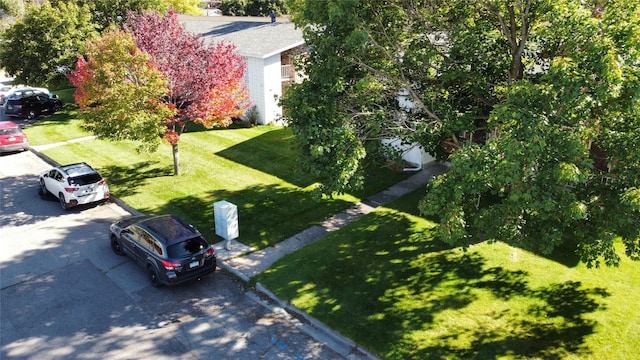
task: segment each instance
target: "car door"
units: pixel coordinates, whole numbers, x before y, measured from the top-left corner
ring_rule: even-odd
[[[29,110],[30,112],[33,108],[33,97],[31,96],[25,96],[20,100],[21,106],[21,110],[19,115],[24,118],[28,117]]]
[[[56,169],[51,169],[47,175],[43,177],[46,187],[49,192],[53,194],[57,197],[60,192],[64,191],[63,189],[65,185],[65,181],[64,177],[62,173]]]
[[[45,97],[45,96],[40,94],[33,97],[33,103],[32,105],[35,112],[38,115],[49,112],[48,111],[48,104],[47,97]]]
[[[132,225],[123,229],[120,234],[120,243],[123,251],[137,262],[141,262],[140,256],[140,252],[139,233],[140,229],[134,225]]]

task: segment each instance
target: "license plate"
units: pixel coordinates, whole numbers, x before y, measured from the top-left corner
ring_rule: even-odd
[[[199,261],[194,261],[190,263],[189,266],[190,268],[194,268],[199,266]]]
[[[12,136],[13,137],[9,137],[8,140],[8,141],[12,142],[16,140],[16,138]]]

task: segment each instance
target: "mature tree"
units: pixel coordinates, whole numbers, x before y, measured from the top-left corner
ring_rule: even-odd
[[[87,44],[87,58],[79,54],[75,71],[69,75],[69,79],[76,88],[74,97],[81,110],[81,115],[87,128],[102,138],[114,140],[132,140],[139,141],[141,150],[154,150],[159,144],[166,130],[165,121],[175,115],[176,111],[171,104],[167,104],[160,99],[168,92],[167,82],[162,73],[155,68],[149,55],[139,50],[132,35],[123,31],[108,31],[97,39]]]
[[[169,0],[49,0],[53,6],[57,6],[63,3],[74,2],[82,6],[86,5],[90,8],[93,20],[101,32],[113,25],[121,26],[126,20],[127,12],[140,12],[150,10],[166,11],[170,5]]]
[[[243,82],[246,65],[233,46],[222,43],[205,44],[199,35],[188,33],[178,21],[177,15],[173,10],[169,10],[164,17],[155,12],[130,13],[126,27],[127,33],[134,37],[136,48],[149,56],[149,63],[162,75],[166,82],[166,90],[161,94],[153,93],[157,100],[161,100],[171,109],[176,111],[169,116],[162,117],[154,116],[149,122],[157,121],[154,127],[149,126],[139,127],[138,115],[129,117],[112,107],[131,97],[114,98],[114,104],[107,106],[105,97],[100,95],[103,92],[119,94],[118,88],[123,81],[128,86],[135,86],[128,81],[127,72],[113,74],[109,83],[96,89],[91,76],[81,76],[73,83],[84,88],[78,96],[85,99],[85,109],[92,110],[93,104],[102,104],[103,111],[85,111],[85,121],[90,124],[93,132],[98,136],[117,140],[123,138],[128,138],[141,141],[144,147],[153,150],[157,147],[159,139],[157,129],[161,128],[162,137],[172,145],[175,175],[180,174],[180,158],[177,144],[188,122],[200,123],[206,128],[229,126],[233,118],[241,116],[251,104],[248,92]],[[117,57],[114,64],[108,62],[108,57],[98,64],[109,69],[115,66],[124,66]],[[132,126],[149,132],[132,131],[130,127],[123,124],[129,120]],[[141,100],[145,104],[152,100],[146,97]],[[146,82],[140,81],[137,86],[143,87]],[[110,110],[117,116],[106,116]],[[72,76],[78,76],[80,68]],[[157,113],[167,115],[165,111]]]
[[[250,105],[248,92],[243,82],[246,65],[240,55],[236,53],[234,46],[222,43],[205,44],[199,35],[188,33],[179,22],[176,13],[171,9],[163,16],[157,13],[148,12],[138,15],[130,14],[126,28],[132,31],[135,37],[137,46],[150,55],[154,64],[168,81],[168,90],[163,99],[178,111],[177,116],[166,119],[167,130],[163,137],[173,146],[174,170],[176,175],[180,174],[178,143],[187,123],[192,122],[201,124],[207,128],[230,125],[233,118],[241,116]]]
[[[288,12],[285,0],[222,0],[218,8],[226,15],[243,16],[268,16],[274,10],[278,15],[287,14]]]
[[[77,53],[83,51],[84,42],[97,34],[87,6],[79,6],[72,2],[58,4],[55,8],[46,3],[41,6],[33,6],[29,7],[24,17],[9,27],[2,35],[2,42],[0,42],[0,62],[10,76],[15,78],[14,82],[32,85],[49,86],[55,86],[65,80],[65,74],[75,63]]]
[[[466,245],[485,239],[504,241],[547,254],[562,244],[574,244],[587,265],[617,265],[620,259],[613,242],[621,240],[629,257],[637,261],[640,256],[640,153],[636,150],[640,143],[640,11],[636,0],[621,0],[588,2],[533,0],[474,1],[464,5],[444,0],[422,1],[335,1],[291,0],[290,5],[295,20],[304,30],[310,53],[303,65],[308,80],[292,87],[284,101],[291,125],[302,146],[306,168],[323,177],[323,192],[343,191],[360,180],[360,166],[369,144],[381,137],[397,136],[407,142],[418,142],[437,157],[451,161],[450,171],[429,185],[421,207],[425,214],[439,217],[438,237],[450,243]]]
[[[165,0],[163,1],[169,5],[166,8],[157,10],[161,11],[165,11],[169,9],[169,8],[173,8],[176,12],[183,14],[192,15],[203,15],[203,10],[197,6],[202,2],[199,0]]]

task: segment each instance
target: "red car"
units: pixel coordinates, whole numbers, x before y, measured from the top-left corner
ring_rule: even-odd
[[[11,121],[0,121],[0,153],[8,152],[23,151],[29,149],[29,143],[27,135],[23,132],[17,124]]]

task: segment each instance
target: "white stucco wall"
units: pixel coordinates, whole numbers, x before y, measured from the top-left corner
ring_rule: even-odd
[[[260,118],[259,123],[263,123],[265,106],[264,101],[264,97],[261,95],[264,87],[263,85],[264,71],[263,63],[262,59],[250,57],[246,57],[245,60],[247,64],[245,79],[251,100],[256,107]]]
[[[402,144],[401,139],[382,139],[381,141],[383,144],[392,146],[402,152],[402,159],[415,166],[420,168],[425,165],[434,162],[435,158],[426,152],[424,150],[420,145],[416,144]]]
[[[264,118],[264,124],[277,123],[282,115],[282,110],[278,103],[279,99],[282,95],[281,59],[280,53],[264,58],[264,102],[265,106],[262,118]]]
[[[282,114],[282,109],[277,105],[278,100],[282,95],[280,53],[263,59],[251,57],[245,58],[247,65],[247,69],[245,81],[247,85],[252,100],[257,109],[259,117],[258,124],[265,124],[276,123],[280,118]]]

